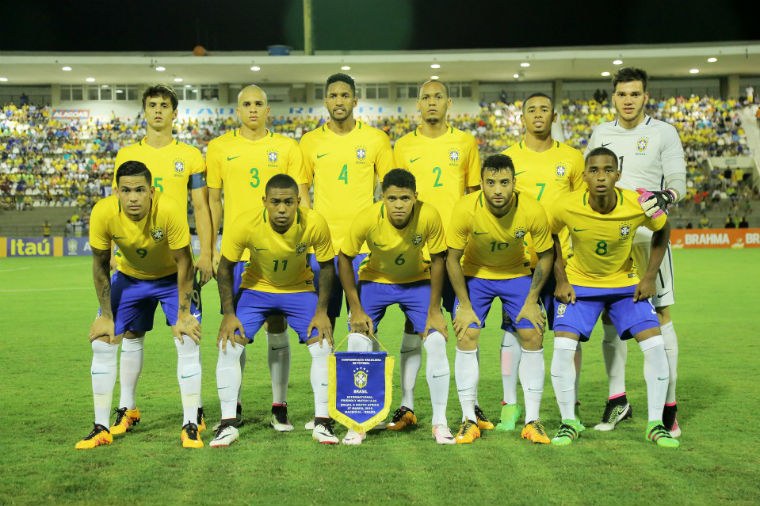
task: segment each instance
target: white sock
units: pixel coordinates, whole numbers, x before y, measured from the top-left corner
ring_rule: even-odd
[[[322,343],[318,342],[313,343],[308,346],[312,358],[310,376],[311,383],[314,395],[315,413],[315,418],[329,418],[328,405],[328,359],[330,352],[330,347],[326,340]]]
[[[669,381],[669,372],[663,337],[660,335],[656,335],[638,343],[644,355],[644,376],[647,386],[648,411],[649,421],[656,421],[661,420]]]
[[[505,331],[501,346],[501,368],[503,392],[503,402],[507,404],[517,404],[517,392],[518,370],[520,364],[522,349],[516,336],[511,331]]]
[[[669,369],[669,381],[665,404],[671,404],[676,402],[677,363],[678,361],[678,345],[677,338],[672,321],[660,326],[664,342],[665,350],[667,356]]]
[[[456,351],[455,366],[455,377],[458,394],[463,413],[463,418],[467,420],[476,421],[476,416],[474,410],[477,398],[477,392],[476,387],[479,380],[479,368],[476,354],[476,350],[463,351],[457,347]]]
[[[401,343],[400,358],[400,370],[402,397],[401,405],[405,406],[411,410],[414,410],[414,391],[422,360],[421,339],[418,334],[412,334],[404,332]]]
[[[242,377],[245,370],[247,359],[246,347],[244,346],[239,358],[241,377],[241,386],[238,391],[237,396],[237,403],[240,404],[242,396]]]
[[[539,414],[544,385],[545,369],[543,347],[542,349],[533,351],[522,349],[522,357],[519,369],[519,376],[523,389],[525,405],[525,423],[531,422],[539,419]]]
[[[91,368],[91,376],[95,418],[94,422],[107,428],[110,427],[110,419],[113,390],[116,382],[117,362],[117,357],[118,345],[113,345],[97,339],[91,342],[93,352],[93,356]]]
[[[183,426],[188,423],[197,423],[197,415],[200,404],[202,378],[200,356],[200,346],[189,337],[183,334],[183,343],[174,338],[178,358],[177,365],[177,374],[180,390],[183,409]]]
[[[280,333],[273,333],[267,332],[268,347],[268,361],[271,378],[272,388],[272,400],[273,404],[282,404],[287,402],[287,394],[290,366],[291,352],[289,344],[289,336],[287,330]]]
[[[365,335],[358,333],[349,333],[347,337],[347,351],[354,352],[373,352],[373,341]]]
[[[450,374],[450,368],[446,351],[446,340],[440,332],[434,331],[428,335],[424,342],[424,346],[427,354],[426,367],[426,377],[429,388],[432,407],[432,426],[441,425],[448,426],[446,414],[447,404],[449,394]]]
[[[551,367],[551,371],[552,383],[562,419],[575,419],[575,401],[576,397],[575,386],[575,378],[576,374],[573,362],[573,357],[579,342],[572,339],[563,337],[555,337],[554,342],[554,350]]]
[[[619,338],[616,330],[613,324],[603,324],[604,336],[602,342],[602,349],[609,382],[609,398],[620,396],[626,392],[625,383],[625,368],[627,357],[627,343]]]
[[[576,374],[575,386],[576,394],[576,405],[579,401],[579,394],[580,378],[582,366],[582,346],[580,341],[577,346],[576,352],[574,358],[574,363]]]
[[[241,387],[242,375],[240,364],[240,357],[246,346],[232,341],[227,341],[226,350],[222,350],[221,344],[218,345],[219,352],[216,371],[217,388],[221,406],[221,419],[232,419],[236,418],[237,397]]]
[[[143,366],[143,358],[144,354],[143,347],[145,337],[130,339],[123,339],[120,360],[120,395],[119,408],[126,407],[130,409],[136,409],[136,401],[135,399],[137,383]]]

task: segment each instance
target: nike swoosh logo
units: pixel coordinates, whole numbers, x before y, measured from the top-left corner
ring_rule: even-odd
[[[443,377],[450,376],[450,374],[446,374],[438,375],[433,374],[432,378],[439,378]]]
[[[590,229],[580,229],[576,227],[573,227],[573,231],[576,232],[580,232],[587,231]]]
[[[330,153],[324,153],[322,154],[317,154],[317,159],[319,159],[323,157],[328,155]]]
[[[117,239],[122,239],[125,237],[121,236],[114,236],[116,235],[112,236],[112,239],[116,240]]]
[[[417,158],[413,158],[408,161],[411,163],[413,163],[419,160],[422,157],[415,157]]]
[[[230,161],[240,157],[242,155],[236,155],[232,156],[227,156],[227,161]]]
[[[91,374],[94,375],[98,375],[109,374],[109,372],[101,372],[91,371]]]
[[[669,294],[669,290],[668,292],[666,292],[660,295],[659,294],[654,297],[658,298],[662,298],[668,294]]]
[[[657,379],[660,381],[664,381],[670,379],[667,377],[658,377]]]
[[[488,233],[489,232],[485,232],[473,231],[473,234],[476,235],[483,235]]]
[[[264,251],[268,249],[265,248],[258,248],[254,247],[255,251]]]
[[[181,375],[181,378],[184,379],[190,378],[198,375],[200,373],[193,373],[195,374],[185,375]]]
[[[192,316],[197,319],[201,317],[201,313],[194,313],[190,316]]]
[[[271,350],[274,351],[275,351],[288,348],[290,346],[288,345],[284,345],[286,346],[276,347],[272,347]]]
[[[612,144],[613,143],[609,142],[607,143],[603,143],[602,142],[601,147],[606,147]]]

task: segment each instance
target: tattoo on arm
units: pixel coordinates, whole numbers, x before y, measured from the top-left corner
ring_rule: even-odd
[[[542,266],[538,263],[532,276],[531,289],[538,288],[542,283],[544,278],[544,274]]]

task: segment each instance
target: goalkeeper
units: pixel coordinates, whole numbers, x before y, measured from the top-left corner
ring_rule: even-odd
[[[633,68],[622,68],[613,78],[612,100],[617,114],[615,120],[600,124],[595,128],[588,143],[588,151],[598,147],[609,148],[618,155],[621,174],[618,186],[640,191],[639,202],[649,218],[664,212],[686,194],[686,166],[683,148],[676,129],[671,125],[647,115],[649,96],[647,89],[648,76],[644,70]],[[669,364],[670,379],[663,416],[663,423],[675,438],[681,433],[676,417],[676,370],[678,354],[677,340],[669,309],[674,302],[673,258],[669,246],[657,275],[656,295],[652,298],[659,320]],[[613,430],[618,423],[633,415],[626,396],[625,380],[626,344],[618,338],[614,327],[604,315],[603,319],[604,327],[603,352],[609,379],[609,396],[601,422],[594,428],[598,430]],[[639,269],[646,268],[650,254],[651,232],[642,227],[637,230],[634,240],[632,256]]]

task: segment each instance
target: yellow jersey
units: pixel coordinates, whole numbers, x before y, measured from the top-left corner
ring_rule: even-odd
[[[407,170],[415,176],[418,195],[418,199],[433,205],[438,211],[446,227],[450,223],[452,207],[465,193],[466,188],[479,186],[481,166],[476,139],[470,134],[448,125],[447,133],[435,138],[427,137],[420,133],[419,128],[403,136],[395,143],[394,152],[396,166]]]
[[[187,212],[188,188],[196,188],[205,186],[205,165],[201,152],[196,148],[175,139],[169,144],[160,148],[155,148],[149,145],[143,139],[137,143],[120,148],[115,160],[114,175],[112,186],[116,189],[116,171],[121,164],[127,161],[139,161],[145,164],[151,172],[152,178],[152,184],[158,192],[167,193]]]
[[[551,232],[556,234],[564,227],[569,231],[575,254],[567,261],[566,270],[569,282],[580,286],[606,288],[619,288],[638,284],[639,280],[631,256],[634,235],[638,226],[644,226],[653,231],[661,230],[665,225],[668,218],[664,214],[655,219],[647,218],[638,202],[638,193],[631,190],[616,188],[617,204],[610,213],[602,214],[594,211],[588,203],[589,194],[588,190],[580,190],[563,196],[552,203],[548,210]]]
[[[300,141],[300,146],[303,153],[305,169],[309,184],[313,184],[314,209],[324,216],[329,225],[335,251],[339,251],[343,241],[355,216],[372,206],[376,183],[383,178],[385,174],[393,168],[393,154],[388,135],[381,131],[357,120],[354,129],[346,135],[337,135],[326,124],[305,134]]]
[[[307,260],[307,252],[312,248],[318,262],[332,261],[335,255],[332,245],[328,226],[323,217],[315,211],[302,207],[298,209],[294,222],[285,233],[278,233],[271,226],[266,209],[261,204],[259,207],[238,217],[230,229],[223,234],[221,252],[224,257],[231,261],[240,261],[245,250],[249,248],[251,257],[243,274],[241,287],[254,290],[273,293],[288,293],[314,291],[313,274]]]
[[[460,199],[454,207],[452,220],[447,232],[447,247],[463,250],[462,267],[465,276],[486,279],[510,279],[531,274],[530,265],[525,256],[524,237],[531,233],[537,251],[542,252],[552,248],[553,244],[546,214],[542,206],[535,201],[515,192],[511,209],[503,217],[495,217],[488,208],[482,190],[467,195]]]
[[[434,254],[446,251],[445,237],[439,213],[430,205],[417,200],[414,206],[409,223],[402,229],[398,229],[389,221],[384,202],[376,202],[371,209],[360,214],[351,225],[348,235],[342,246],[342,252],[352,258],[361,252],[362,245],[366,242],[370,252],[359,268],[359,280],[390,284],[410,283],[430,278],[430,262],[423,253],[428,251]]]
[[[92,211],[90,221],[89,241],[92,248],[106,251],[111,248],[111,240],[120,248],[116,254],[117,269],[126,275],[145,280],[157,279],[176,273],[177,269],[171,250],[179,250],[190,244],[190,238],[186,210],[172,199],[155,191],[150,210],[142,220],[135,222],[122,212],[118,196],[112,195],[97,202]]]

